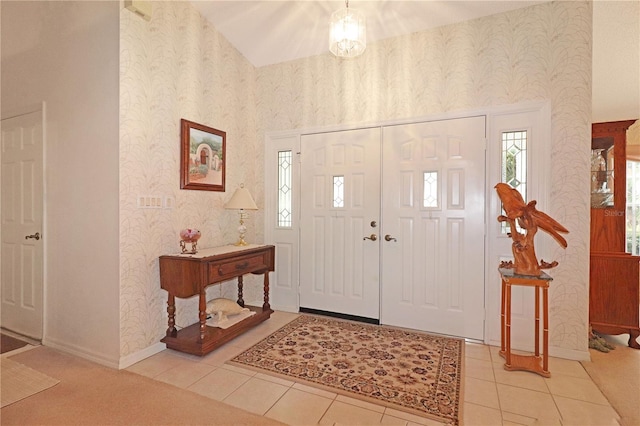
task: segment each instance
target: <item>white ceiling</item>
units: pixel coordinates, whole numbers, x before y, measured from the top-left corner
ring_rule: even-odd
[[[345,7],[344,1],[309,0],[289,1],[196,1],[192,2],[195,8],[256,67],[278,63],[329,52],[328,45],[328,33],[330,16],[335,11]],[[513,1],[485,1],[477,0],[467,1],[453,0],[442,1],[430,0],[412,1],[396,0],[366,1],[350,0],[349,8],[361,10],[367,18],[367,43],[371,42],[520,8],[544,2],[520,0]]]

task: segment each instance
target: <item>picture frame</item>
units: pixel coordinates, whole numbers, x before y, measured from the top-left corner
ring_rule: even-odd
[[[181,118],[181,120],[181,189],[216,191],[225,192],[226,163],[226,132]]]

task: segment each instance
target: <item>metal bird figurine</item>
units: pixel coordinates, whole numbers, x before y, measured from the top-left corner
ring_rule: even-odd
[[[513,268],[516,274],[523,275],[540,276],[541,270],[557,266],[558,262],[547,263],[543,259],[539,264],[535,252],[534,237],[539,227],[550,234],[563,248],[567,248],[567,241],[559,234],[569,232],[566,228],[546,214],[536,209],[536,200],[526,203],[523,198],[517,190],[504,183],[498,183],[495,188],[502,203],[506,215],[500,215],[497,221],[509,223],[510,229],[509,236],[513,239],[512,248],[515,262],[503,262],[500,266],[504,268]],[[525,234],[517,232],[516,221]]]

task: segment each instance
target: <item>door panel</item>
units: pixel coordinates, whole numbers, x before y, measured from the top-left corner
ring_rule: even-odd
[[[301,136],[301,208],[300,231],[301,248],[300,265],[300,307],[333,312],[375,319],[379,319],[379,254],[378,225],[380,213],[380,128],[374,128]]]
[[[485,117],[471,117],[460,119],[384,127],[383,132],[383,184],[382,231],[391,238],[382,240],[382,323],[477,339],[484,337],[484,273]]]
[[[40,340],[42,336],[43,324],[43,244],[41,240],[43,216],[43,111],[38,111],[2,120],[2,260],[1,295],[2,303],[1,326],[10,330]],[[24,238],[37,234],[37,238]]]

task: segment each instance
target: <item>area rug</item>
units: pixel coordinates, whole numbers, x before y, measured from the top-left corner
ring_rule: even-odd
[[[13,337],[3,333],[0,333],[0,355],[28,345],[28,343],[22,340]]]
[[[1,387],[0,391],[1,397],[1,407],[7,406],[25,398],[34,395],[51,387],[59,383],[59,380],[55,379],[8,358],[3,358],[0,360],[1,374],[0,372]]]
[[[458,425],[461,417],[462,368],[464,356],[464,341],[459,339],[323,317],[303,315],[278,330],[254,346],[232,359],[230,363],[252,368],[351,396],[437,420],[446,424]]]

